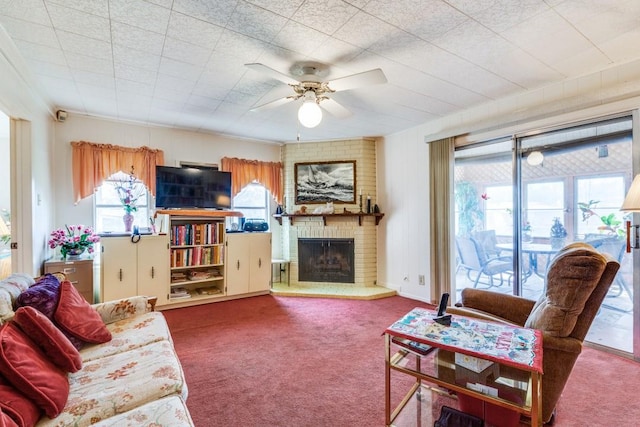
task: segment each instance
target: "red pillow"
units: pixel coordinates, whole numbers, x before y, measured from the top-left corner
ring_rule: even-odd
[[[13,387],[4,377],[0,376],[0,407],[6,420],[6,416],[10,417],[15,424],[20,427],[33,427],[41,417],[41,410],[29,399]],[[10,422],[5,425],[11,426]]]
[[[8,415],[4,413],[0,410],[0,427],[18,427],[18,424]]]
[[[64,334],[43,314],[33,307],[28,306],[20,307],[15,313],[14,320],[26,335],[30,337],[43,351],[46,356],[58,366],[68,372],[76,372],[82,368],[82,360],[78,351]]]
[[[104,343],[112,340],[112,335],[105,325],[97,311],[94,310],[86,300],[69,281],[62,281],[60,288],[60,297],[58,305],[54,314],[54,319],[57,325],[69,334],[86,342],[93,343]]]
[[[60,414],[67,401],[69,393],[69,384],[66,373],[50,361],[35,344],[12,322],[0,326],[0,372],[14,387],[31,400],[51,418],[55,417]]]

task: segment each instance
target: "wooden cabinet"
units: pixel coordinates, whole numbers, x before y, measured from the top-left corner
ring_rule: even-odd
[[[226,271],[227,295],[236,295],[269,291],[271,282],[271,233],[255,232],[257,233],[235,233],[227,234],[226,245],[227,254]]]
[[[158,300],[156,305],[159,306],[168,303],[167,286],[170,280],[168,260],[169,254],[169,241],[167,235],[144,235],[132,237],[102,237],[101,242],[101,301],[106,301],[140,295],[156,296]]]
[[[80,260],[50,260],[45,262],[44,267],[44,273],[50,273],[61,272],[65,274],[66,278],[74,285],[79,292],[90,304],[94,304],[94,292],[93,267],[94,263],[93,259],[82,259]]]

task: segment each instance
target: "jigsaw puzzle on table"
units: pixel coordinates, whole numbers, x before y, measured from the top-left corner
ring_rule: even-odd
[[[528,370],[542,372],[542,337],[541,332],[537,330],[490,322],[473,318],[453,315],[450,327],[436,323],[433,319],[437,312],[421,308],[415,308],[389,327],[385,332],[392,336],[397,336],[436,346],[451,351],[458,352],[491,360],[520,368],[528,367]]]

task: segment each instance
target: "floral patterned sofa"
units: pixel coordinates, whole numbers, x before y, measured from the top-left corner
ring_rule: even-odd
[[[15,426],[147,426],[193,426],[186,404],[187,389],[183,372],[174,348],[168,326],[162,314],[153,310],[153,299],[142,296],[90,305],[74,290],[73,286],[60,275],[46,275],[36,280],[24,274],[14,274],[0,283],[0,425]]]

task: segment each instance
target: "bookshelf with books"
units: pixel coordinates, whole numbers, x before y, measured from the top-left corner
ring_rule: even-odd
[[[213,219],[205,217],[172,217],[170,219],[170,261],[171,281],[169,297],[170,302],[212,298],[225,295],[224,271],[224,256],[225,224],[224,219]]]
[[[246,236],[252,244],[251,253],[255,253],[245,264],[244,260],[237,259],[239,251],[243,253],[242,245],[231,244],[228,237],[236,235],[225,233],[226,217],[242,217],[241,212],[213,210],[182,209],[180,210],[158,210],[155,215],[159,233],[168,235],[169,245],[168,261],[170,277],[167,295],[168,303],[161,309],[182,307],[264,294],[268,294],[271,274],[271,243],[270,236]],[[233,252],[234,269],[241,261],[242,271],[246,268],[251,270],[250,278],[255,284],[239,290],[238,286],[229,286],[229,277],[237,277],[238,271],[230,271],[229,258]],[[265,275],[254,272],[256,268],[261,272],[265,270]],[[260,250],[252,247],[259,243]],[[249,234],[267,234],[265,233],[245,233]],[[261,279],[266,275],[266,281]],[[253,266],[257,262],[258,267]]]
[[[209,302],[220,299],[226,295],[224,272],[225,254],[224,248],[225,238],[225,219],[229,216],[242,216],[240,212],[230,211],[187,209],[179,210],[156,210],[156,223],[160,223],[161,232],[165,232],[169,235],[170,247],[169,255],[170,277],[169,291],[167,296],[171,307],[176,307]]]

